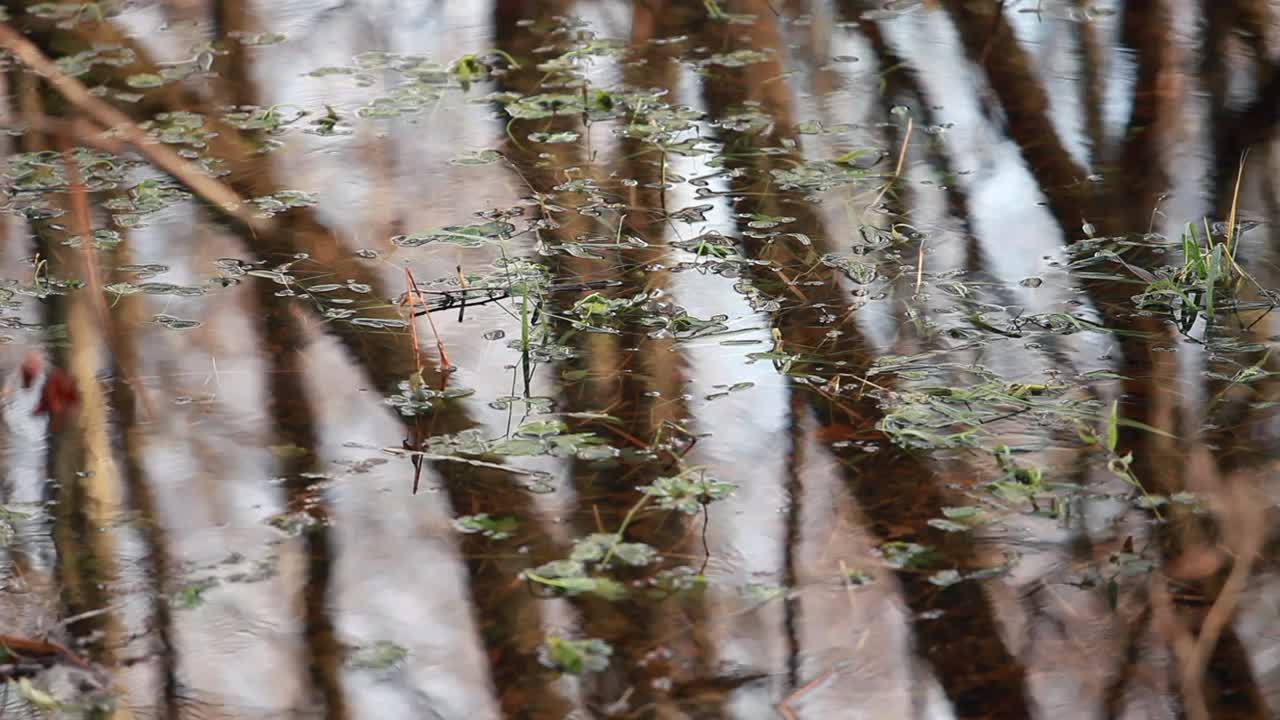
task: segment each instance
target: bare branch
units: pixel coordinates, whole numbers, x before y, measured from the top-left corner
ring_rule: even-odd
[[[156,166],[181,182],[196,195],[217,208],[257,231],[270,229],[270,223],[249,211],[238,194],[216,179],[209,176],[165,146],[153,140],[125,114],[95,96],[79,81],[65,74],[31,42],[6,23],[0,23],[0,45],[10,51],[18,61],[41,76],[72,105],[106,127],[112,133],[134,147]]]

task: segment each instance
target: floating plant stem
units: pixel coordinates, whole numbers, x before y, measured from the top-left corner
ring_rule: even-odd
[[[644,494],[636,504],[630,509],[617,530],[616,534],[619,539],[623,538],[627,529],[635,516],[644,506],[648,502],[650,495]],[[617,546],[616,542],[615,544],[610,546],[601,562],[601,566],[606,566],[613,555]]]

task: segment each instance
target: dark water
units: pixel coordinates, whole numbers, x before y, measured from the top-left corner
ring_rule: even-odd
[[[0,500],[0,717],[655,718],[1272,718],[1280,711],[1280,606],[1276,605],[1277,401],[1276,157],[1278,4],[1271,2],[833,2],[802,1],[173,2],[7,3],[2,276],[5,450]]]

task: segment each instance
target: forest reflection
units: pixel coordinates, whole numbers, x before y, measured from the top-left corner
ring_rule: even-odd
[[[842,2],[838,0],[491,0],[487,2],[11,2],[4,6],[4,345],[4,465],[0,494],[0,707],[3,717],[874,718],[1270,718],[1280,712],[1276,587],[1276,245],[1277,3],[1262,0]]]

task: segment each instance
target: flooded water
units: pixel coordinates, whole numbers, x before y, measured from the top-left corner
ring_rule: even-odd
[[[1278,318],[1278,2],[1226,1],[469,0],[465,2],[168,0],[164,2],[5,3],[0,363],[4,375],[0,556],[0,717],[221,718],[1271,718],[1280,713]]]

